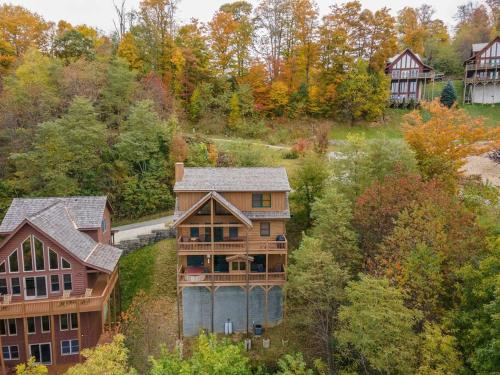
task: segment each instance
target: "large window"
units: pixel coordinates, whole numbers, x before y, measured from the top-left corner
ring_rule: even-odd
[[[3,355],[4,360],[15,360],[19,359],[19,353],[18,346],[16,345],[12,345],[8,346],[4,346],[2,347]]]
[[[36,332],[36,322],[35,317],[28,317],[27,320],[28,334],[35,334]]]
[[[71,269],[71,264],[65,259],[61,257],[61,268],[64,269]]]
[[[58,263],[58,256],[56,252],[51,249],[49,249],[49,269],[51,270],[55,270],[59,268]]]
[[[24,241],[22,245],[23,253],[23,257],[24,271],[32,271],[33,269],[33,262],[31,248],[31,242],[30,238],[29,238]]]
[[[0,319],[0,335],[4,336],[8,334],[9,335],[14,336],[12,335],[17,335],[17,330],[16,319]]]
[[[9,272],[14,273],[15,273],[19,272],[18,257],[18,251],[16,248],[9,256]]]
[[[199,228],[197,227],[191,227],[190,230],[190,236],[191,238],[195,238],[199,237]]]
[[[44,333],[50,332],[50,317],[48,316],[41,316],[41,331]]]
[[[39,276],[35,277],[25,277],[25,289],[27,298],[37,298],[46,297],[47,295],[46,280],[46,276]]]
[[[51,348],[50,343],[44,343],[40,344],[31,344],[30,347],[30,356],[36,357],[35,358],[35,362],[37,363],[44,364],[51,364]]]
[[[72,313],[70,314],[66,314],[60,315],[59,319],[60,323],[60,330],[63,331],[67,330],[71,328],[71,330],[75,330],[78,329],[78,318],[76,313]]]
[[[1,263],[0,264],[0,273],[6,273],[6,266],[5,261]]]
[[[229,237],[233,239],[238,237],[238,227],[229,227]]]
[[[33,239],[35,258],[35,266],[36,270],[40,271],[45,269],[45,263],[44,254],[43,243],[35,237]]]
[[[271,194],[269,193],[253,193],[252,196],[252,207],[256,208],[271,207]]]
[[[61,343],[61,354],[63,355],[67,355],[78,354],[79,352],[79,344],[78,340],[74,339],[72,340],[62,340]]]

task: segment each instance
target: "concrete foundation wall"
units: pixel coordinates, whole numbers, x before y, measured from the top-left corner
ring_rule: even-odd
[[[485,85],[476,85],[472,90],[472,103],[478,103],[487,104],[500,103],[500,84],[495,86],[492,84]]]
[[[213,325],[215,332],[224,332],[224,324],[229,318],[233,324],[233,331],[246,331],[246,290],[236,286],[218,287],[214,294]],[[185,287],[182,292],[183,316],[183,332],[185,336],[193,336],[198,334],[201,329],[211,331],[212,319],[211,292],[208,288],[198,287]],[[249,317],[249,330],[253,324],[266,324],[266,293],[262,287],[254,287],[249,293],[248,313]],[[283,311],[283,297],[282,288],[275,286],[269,290],[267,305],[267,325],[272,326],[280,323]]]

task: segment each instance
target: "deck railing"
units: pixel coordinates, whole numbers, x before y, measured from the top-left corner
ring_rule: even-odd
[[[258,240],[256,241],[248,241],[248,251],[254,252],[257,251],[287,251],[287,241],[276,241]],[[184,241],[177,240],[177,249],[181,252],[199,252],[208,253],[212,252],[212,242],[200,242]],[[238,252],[246,252],[247,241],[229,241],[227,242],[213,242],[213,252],[227,252],[231,253]]]
[[[35,300],[7,303],[9,304],[0,304],[0,319],[11,318],[17,318],[33,316],[52,315],[64,314],[74,312],[83,312],[98,311],[102,310],[104,305],[108,299],[118,279],[118,273],[116,270],[111,276],[106,286],[100,295],[88,297],[80,296],[66,298]]]
[[[470,71],[471,70],[477,70],[492,69],[496,69],[500,70],[500,64],[482,63],[478,63],[480,64],[466,64],[466,70]]]
[[[198,284],[225,283],[243,284],[247,282],[247,275],[244,273],[206,273],[196,274],[182,273],[178,272],[178,280],[179,284],[186,284],[184,285]],[[285,280],[285,272],[270,272],[266,273],[262,272],[261,273],[251,272],[248,275],[248,282],[251,284],[282,284]]]

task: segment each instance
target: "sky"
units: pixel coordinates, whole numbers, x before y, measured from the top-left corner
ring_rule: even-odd
[[[63,19],[75,25],[84,24],[98,28],[106,32],[114,31],[113,21],[115,14],[113,0],[0,0],[0,4],[9,3],[23,6],[43,16],[46,20],[56,22]],[[432,4],[436,12],[435,17],[442,19],[448,26],[452,26],[454,22],[453,17],[456,12],[456,7],[468,1],[466,0],[361,0],[363,6],[372,10],[376,10],[385,6],[391,9],[394,15],[405,6],[417,7],[424,3]],[[219,7],[219,6],[231,0],[180,0],[178,11],[178,18],[183,22],[187,22],[192,18],[196,18],[201,21],[208,21]],[[316,0],[319,6],[321,15],[326,14],[331,4],[346,2],[331,0]],[[126,0],[127,8],[137,8],[141,0]],[[258,4],[260,0],[247,0],[254,5]],[[118,4],[122,0],[114,0]]]

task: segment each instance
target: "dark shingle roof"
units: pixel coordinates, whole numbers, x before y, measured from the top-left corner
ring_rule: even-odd
[[[83,199],[69,198],[64,199],[58,198],[33,199],[33,205],[29,205],[30,199],[19,200],[9,208],[10,216],[9,225],[15,221],[19,224],[13,229],[9,230],[10,233],[26,220],[60,245],[84,263],[109,271],[113,271],[122,253],[120,249],[94,241],[90,236],[80,231],[79,226],[83,223],[88,224],[96,219],[97,202],[103,197],[98,197],[94,200],[90,197],[83,197]],[[30,216],[29,212],[37,209],[39,210]],[[83,207],[86,203],[92,203],[87,208]],[[15,208],[20,208],[20,212],[14,213]],[[6,228],[5,219],[1,227]],[[83,206],[77,208],[77,201]],[[20,216],[25,212],[29,213],[23,217]],[[99,226],[103,217],[101,212]],[[47,207],[46,202],[52,202]],[[87,225],[81,228],[88,228]],[[104,206],[106,201],[104,196]]]
[[[55,197],[47,198],[14,198],[0,226],[0,233],[8,233],[12,231],[26,218],[34,215],[39,212],[56,203],[61,202],[70,209],[76,226],[80,229],[84,229],[99,228],[101,224],[102,219],[107,200],[105,196],[92,196],[88,197],[69,197],[59,198]]]
[[[243,191],[290,191],[290,187],[285,169],[281,167],[277,168],[250,167],[248,168],[185,168],[183,179],[175,183],[174,191],[178,192],[185,191],[216,191],[220,192]]]

